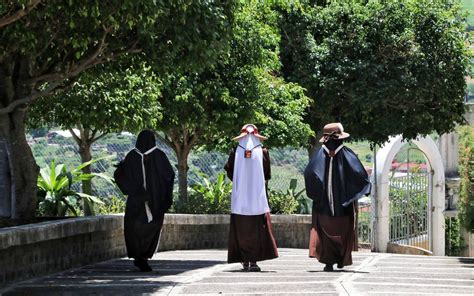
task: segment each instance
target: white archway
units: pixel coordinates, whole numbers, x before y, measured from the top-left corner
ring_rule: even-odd
[[[402,136],[391,137],[378,152],[376,156],[376,167],[373,181],[375,186],[372,198],[373,211],[374,251],[381,252],[386,252],[389,241],[389,174],[392,162],[395,156],[405,143],[402,140]],[[432,251],[433,255],[445,256],[445,244],[444,217],[443,213],[445,206],[445,179],[443,163],[440,153],[437,146],[431,137],[428,136],[411,141],[426,155],[428,161],[429,167],[433,172],[431,191],[429,195],[429,208],[431,208],[431,223]]]

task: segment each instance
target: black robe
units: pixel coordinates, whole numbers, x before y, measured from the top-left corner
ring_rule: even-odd
[[[156,250],[164,217],[164,213],[168,211],[172,204],[173,187],[175,174],[167,157],[163,151],[156,149],[144,157],[144,161],[146,174],[146,191],[143,185],[142,158],[137,152],[133,150],[129,152],[123,161],[119,164],[117,169],[114,174],[115,180],[118,186],[125,195],[128,195],[126,206],[124,222],[124,232],[127,249],[128,257],[133,258],[151,258]],[[143,153],[155,146],[155,140],[153,134],[146,133],[142,136],[143,131],[138,137],[136,147]],[[145,202],[148,202],[153,218],[152,222],[148,223],[145,207]]]
[[[344,147],[333,156],[332,186],[334,210],[334,215],[331,211],[328,195],[328,181],[330,156],[322,147],[314,154],[304,172],[307,196],[313,200],[312,227],[310,237],[309,255],[316,258],[323,263],[331,265],[337,263],[340,267],[352,264],[351,250],[357,250],[357,240],[356,227],[357,219],[355,202],[364,195],[370,194],[371,184],[365,169],[353,151],[346,147]],[[332,145],[332,149],[337,148],[333,141]]]

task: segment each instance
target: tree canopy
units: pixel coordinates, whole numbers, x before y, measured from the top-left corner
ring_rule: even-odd
[[[406,139],[435,132],[442,133],[452,130],[456,124],[463,121],[465,88],[465,79],[469,62],[465,39],[465,21],[459,5],[454,2],[432,1],[392,0],[388,1],[326,1],[320,6],[309,1],[302,1],[293,5],[280,5],[281,53],[284,76],[290,81],[295,82],[306,88],[306,93],[314,102],[306,121],[318,132],[326,122],[341,121],[355,139],[365,139],[375,143],[383,143],[390,135],[402,134]]]
[[[163,120],[158,122],[157,129],[163,131],[166,139],[177,153],[180,188],[180,196],[185,198],[187,187],[186,181],[187,157],[193,147],[204,146],[213,149],[224,149],[233,144],[230,139],[238,132],[243,124],[253,122],[270,137],[269,144],[277,146],[288,145],[298,146],[305,142],[310,132],[309,127],[302,122],[302,116],[309,103],[309,99],[305,96],[302,88],[295,83],[286,83],[278,74],[280,66],[278,55],[278,47],[279,37],[275,14],[267,4],[256,1],[251,1],[240,7],[236,13],[228,49],[221,54],[215,63],[198,72],[192,71],[173,71],[163,77],[162,95],[160,101],[164,115]]]
[[[183,65],[197,69],[213,59],[221,50],[222,42],[226,37],[236,1],[220,1],[120,0],[103,1],[97,0],[50,0],[8,0],[0,3],[0,142],[5,144],[11,166],[7,168],[0,168],[12,175],[11,180],[2,180],[4,186],[14,188],[10,197],[16,203],[13,207],[12,217],[28,217],[34,214],[34,201],[38,171],[25,137],[25,113],[29,104],[39,98],[61,90],[66,87],[65,82],[96,65],[110,62],[125,54],[135,54],[141,52],[152,62],[155,70],[174,68]]]
[[[82,74],[78,80],[74,82],[68,90],[54,96],[42,97],[36,101],[29,112],[28,121],[31,127],[54,126],[60,126],[66,129],[90,130],[90,140],[96,140],[106,133],[126,131],[137,132],[142,129],[153,127],[162,116],[158,102],[160,94],[160,80],[146,63],[140,63],[113,65],[101,65]]]

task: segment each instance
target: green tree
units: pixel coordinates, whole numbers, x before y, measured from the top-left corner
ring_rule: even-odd
[[[38,99],[31,108],[28,122],[35,127],[51,125],[59,126],[69,130],[78,146],[82,164],[88,162],[92,159],[91,148],[92,144],[111,132],[119,132],[124,131],[137,132],[142,129],[154,126],[161,116],[160,110],[157,99],[160,93],[160,82],[156,75],[151,71],[150,67],[143,63],[135,63],[135,65],[119,65],[99,66],[82,74],[78,80],[66,91],[58,95]],[[84,179],[82,183],[82,192],[92,196],[92,183],[90,179]],[[92,205],[84,198],[84,214],[89,215],[93,213]],[[86,166],[81,169],[86,174],[91,174],[91,166]]]
[[[347,127],[354,139],[365,139],[375,143],[383,143],[392,135],[401,134],[406,138],[429,134],[435,131],[441,134],[449,131],[462,121],[464,112],[465,78],[469,61],[465,39],[465,22],[459,6],[455,1],[402,0],[374,1],[319,1],[321,6],[311,1],[302,1],[294,5],[280,5],[281,55],[284,76],[290,81],[298,83],[307,90],[306,94],[315,101],[306,120],[316,132],[327,122],[340,121]],[[316,136],[310,145],[315,144]]]
[[[267,4],[252,0],[238,8],[232,30],[232,37],[227,51],[222,52],[216,63],[199,72],[171,72],[163,78],[162,96],[160,100],[164,115],[163,120],[158,123],[157,129],[164,132],[164,138],[175,151],[178,161],[178,179],[180,200],[187,201],[187,188],[188,156],[192,149],[199,146],[206,146],[211,149],[229,147],[230,137],[238,132],[241,126],[247,122],[253,122],[270,137],[268,144],[290,145],[298,145],[305,142],[310,131],[308,126],[302,123],[302,115],[309,102],[301,87],[292,83],[287,83],[276,75],[279,69],[278,50],[279,35],[277,30],[275,13],[269,9]]]
[[[72,0],[68,1],[56,0],[9,0],[0,2],[0,142],[4,143],[7,153],[9,166],[0,168],[11,175],[10,180],[3,180],[3,187],[14,189],[9,198],[13,201],[11,217],[28,217],[34,215],[36,184],[38,169],[25,137],[25,115],[29,105],[38,98],[49,95],[65,87],[64,82],[90,68],[113,60],[125,53],[146,52],[146,57],[154,61],[155,68],[176,66],[180,63],[198,68],[205,61],[210,60],[220,49],[221,41],[227,34],[234,1],[219,1],[119,0],[104,1],[96,0]]]

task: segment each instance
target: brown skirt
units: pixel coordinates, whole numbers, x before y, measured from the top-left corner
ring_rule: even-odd
[[[309,256],[318,259],[319,262],[326,264],[339,264],[345,266],[352,264],[352,258],[351,251],[357,249],[355,242],[355,228],[354,217],[353,215],[334,217],[320,214],[313,212],[312,221],[312,228],[310,233]]]
[[[270,213],[265,213],[267,214],[248,216],[235,214],[231,214],[228,250],[228,263],[243,262],[254,262],[277,258],[278,254],[277,247],[272,231]]]

